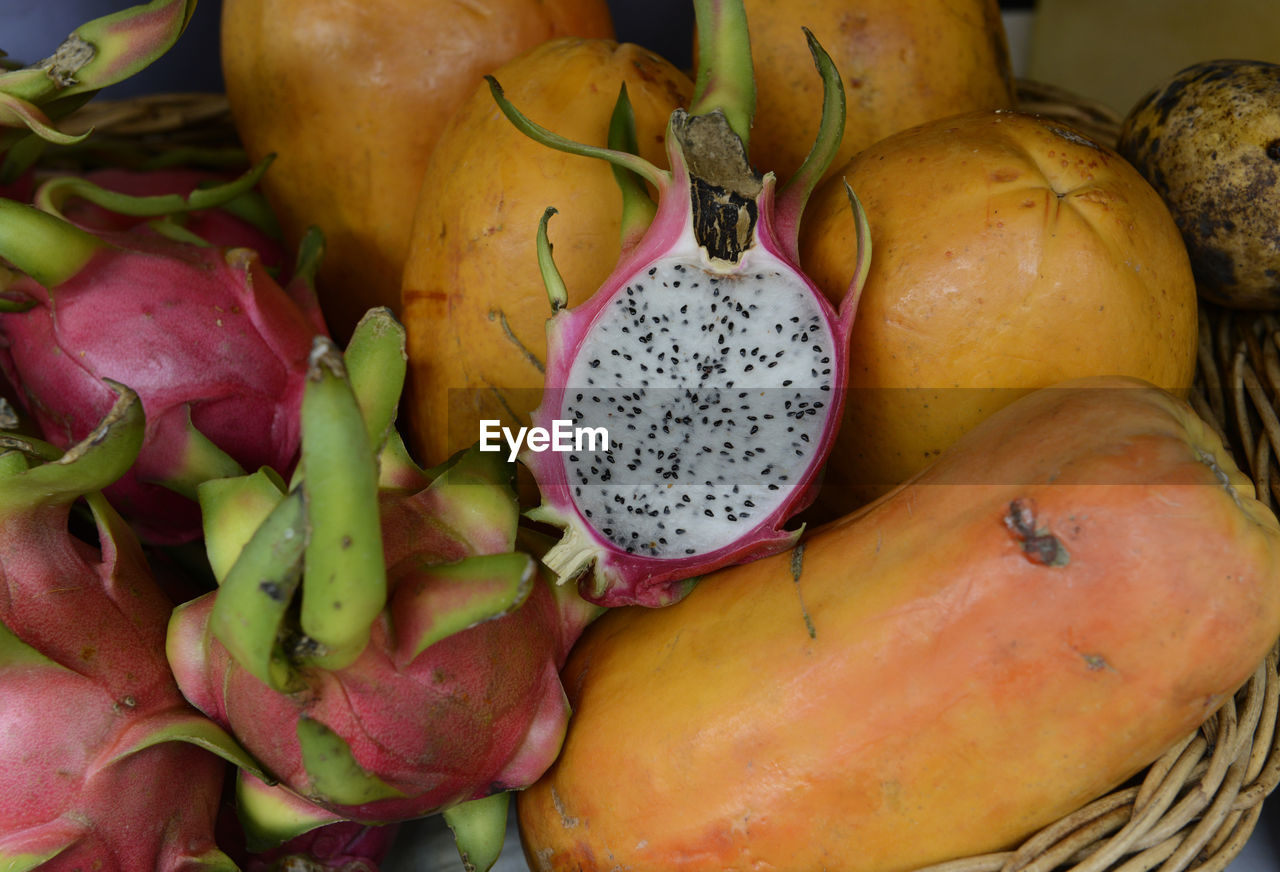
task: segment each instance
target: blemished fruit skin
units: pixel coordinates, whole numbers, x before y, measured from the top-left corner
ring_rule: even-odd
[[[823,94],[801,28],[807,26],[831,57],[843,79],[847,97],[847,118],[842,145],[825,176],[829,178],[856,153],[889,135],[928,120],[977,109],[1011,108],[1014,104],[1013,77],[1007,41],[997,0],[797,0],[783,4],[772,0],[745,0],[757,86],[757,109],[751,144],[751,160],[757,168],[788,179],[802,162],[818,128]]]
[[[505,427],[528,426],[530,414],[540,401],[544,378],[547,321],[552,312],[537,263],[536,240],[539,221],[548,206],[559,210],[548,232],[557,265],[567,285],[570,307],[584,301],[610,275],[620,255],[622,197],[606,162],[557,152],[525,136],[501,113],[487,85],[477,87],[443,133],[424,177],[402,289],[402,319],[406,327],[410,368],[404,407],[409,445],[426,463],[437,463],[479,439],[481,419],[501,420]],[[565,38],[546,42],[494,72],[509,100],[534,121],[573,141],[604,147],[611,115],[623,83],[634,109],[641,156],[664,169],[667,120],[674,108],[687,104],[693,87],[687,76],[665,60],[635,45],[604,40]]]
[[[923,124],[888,138],[862,152],[816,192],[801,230],[801,265],[832,300],[839,298],[856,258],[855,229],[847,207],[846,180],[865,206],[874,252],[852,333],[845,421],[828,463],[827,485],[819,500],[827,520],[842,515],[904,481],[990,413],[1030,390],[1080,376],[1116,374],[1142,378],[1185,397],[1193,381],[1197,344],[1197,297],[1186,249],[1164,202],[1135,169],[1113,152],[1054,119],[1014,111],[979,111]]]
[[[1010,847],[1121,783],[1194,730],[1255,671],[1280,632],[1280,527],[1214,435],[1185,402],[1138,380],[1101,377],[1037,391],[989,418],[919,476],[865,509],[813,532],[796,550],[710,575],[682,601],[665,609],[614,609],[597,621],[579,641],[562,675],[575,712],[558,763],[517,799],[525,853],[533,870],[814,870],[893,872]]]
[[[1117,150],[1135,165],[1165,199],[1184,237],[1201,296],[1218,304],[1245,309],[1270,309],[1280,304],[1280,124],[1280,64],[1258,61],[1225,59],[1193,64],[1155,87],[1131,109],[1121,128]]]
[[[323,230],[328,245],[318,278],[318,292],[333,335],[344,342],[365,310],[381,304],[399,310],[400,284],[421,177],[442,129],[486,73],[545,40],[566,35],[612,38],[613,24],[605,0],[427,0],[225,0],[222,11],[221,62],[236,128],[253,162],[273,152],[277,157],[261,184],[291,245],[296,245],[311,224]]]

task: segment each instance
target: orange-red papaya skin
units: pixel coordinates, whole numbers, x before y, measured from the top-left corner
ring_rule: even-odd
[[[1005,848],[1125,781],[1194,729],[1249,677],[1280,634],[1280,527],[1212,434],[1183,401],[1135,379],[1093,378],[1035,392],[988,418],[918,476],[858,512],[811,533],[795,551],[710,575],[681,603],[659,610],[618,609],[600,618],[579,643],[562,675],[575,712],[560,758],[541,780],[518,796],[519,819],[527,857],[533,870],[839,870],[889,872]]]

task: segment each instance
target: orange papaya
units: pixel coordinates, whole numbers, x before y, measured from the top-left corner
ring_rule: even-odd
[[[575,712],[560,757],[547,774],[517,798],[525,854],[533,870],[815,870],[890,872],[1007,848],[1125,781],[1195,729],[1251,675],[1280,634],[1280,526],[1214,434],[1181,399],[1134,378],[1093,377],[1031,392],[985,420],[910,481],[853,514],[810,533],[794,551],[708,575],[683,602],[661,609],[619,608],[598,619],[575,648],[562,677]]]

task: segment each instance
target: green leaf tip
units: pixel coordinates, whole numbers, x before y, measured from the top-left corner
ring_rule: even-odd
[[[505,841],[510,792],[503,791],[489,796],[459,804],[443,811],[442,815],[453,834],[458,851],[466,872],[488,872],[498,860]]]
[[[616,164],[610,164],[611,169],[622,197],[621,248],[625,252],[636,244],[651,224],[656,214],[657,206],[640,176]],[[608,147],[616,151],[639,155],[638,137],[634,112],[624,81],[611,116],[608,137]]]
[[[798,214],[838,153],[843,137],[847,114],[845,90],[840,74],[827,52],[808,28],[802,28],[812,57],[823,82],[823,100],[818,132],[810,151],[796,172],[779,193],[780,209],[795,209]]]
[[[658,187],[662,187],[669,174],[639,156],[612,149],[579,143],[561,136],[534,122],[522,113],[505,97],[505,93],[498,80],[491,75],[486,75],[485,79],[500,110],[521,132],[543,145],[563,152],[580,156],[602,159],[631,171]]]
[[[568,306],[568,294],[566,286],[553,258],[553,247],[548,238],[548,226],[550,218],[557,213],[556,207],[547,207],[540,220],[537,232],[537,261],[553,315]]]

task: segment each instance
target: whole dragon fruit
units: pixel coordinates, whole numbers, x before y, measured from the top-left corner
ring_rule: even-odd
[[[189,706],[178,691],[165,657],[165,633],[171,605],[150,574],[137,539],[98,491],[125,471],[142,443],[142,410],[136,394],[123,388],[99,427],[64,454],[45,443],[13,435],[0,436],[0,738],[0,868],[111,872],[233,870],[235,866],[214,843],[214,822],[227,764],[210,750],[248,767],[253,765],[220,728]],[[97,545],[69,533],[73,505],[83,499],[96,528]]]
[[[361,320],[343,357],[326,338],[316,338],[301,411],[302,451],[298,470],[290,485],[267,469],[248,476],[210,481],[199,487],[209,558],[220,588],[175,610],[169,634],[169,657],[183,693],[200,709],[227,728],[281,785],[332,813],[360,822],[383,823],[445,811],[469,856],[481,854],[505,832],[505,790],[531,784],[557,756],[569,713],[557,672],[579,632],[599,610],[539,574],[536,560],[517,543],[518,506],[511,485],[511,468],[498,456],[471,449],[427,474],[411,462],[393,425],[406,367],[403,329],[384,308]]]
[[[198,539],[202,528],[194,488],[201,481],[267,466],[288,471],[296,457],[299,439],[297,414],[312,336],[325,331],[310,286],[315,248],[304,248],[301,265],[286,290],[273,280],[254,251],[169,238],[150,224],[122,232],[89,233],[50,211],[0,199],[0,254],[21,272],[0,292],[0,365],[48,440],[63,448],[83,439],[114,401],[110,380],[130,385],[146,407],[146,436],[136,464],[105,493],[147,543],[174,544]],[[220,189],[220,196],[230,196],[252,184],[254,174]],[[199,192],[198,205],[217,200],[210,192]]]
[[[797,230],[804,204],[833,155],[843,132],[844,96],[838,73],[811,34],[806,34],[827,95],[818,140],[797,175],[782,189],[748,165],[746,146],[755,94],[745,18],[740,2],[700,0],[695,5],[700,41],[697,86],[690,111],[675,110],[668,129],[669,174],[623,149],[598,149],[565,140],[529,121],[507,101],[494,78],[489,83],[501,108],[520,129],[551,147],[613,162],[630,206],[648,198],[636,175],[658,190],[657,210],[640,208],[624,224],[623,254],[613,273],[589,300],[570,311],[546,243],[545,216],[539,241],[543,271],[552,300],[544,392],[533,426],[561,436],[560,449],[522,453],[542,492],[542,505],[529,516],[565,528],[565,534],[543,559],[561,578],[579,578],[583,596],[602,605],[664,605],[682,596],[701,573],[789,548],[799,533],[781,527],[812,500],[842,409],[848,340],[870,248],[864,226],[861,236],[862,264],[837,312],[798,267]]]

